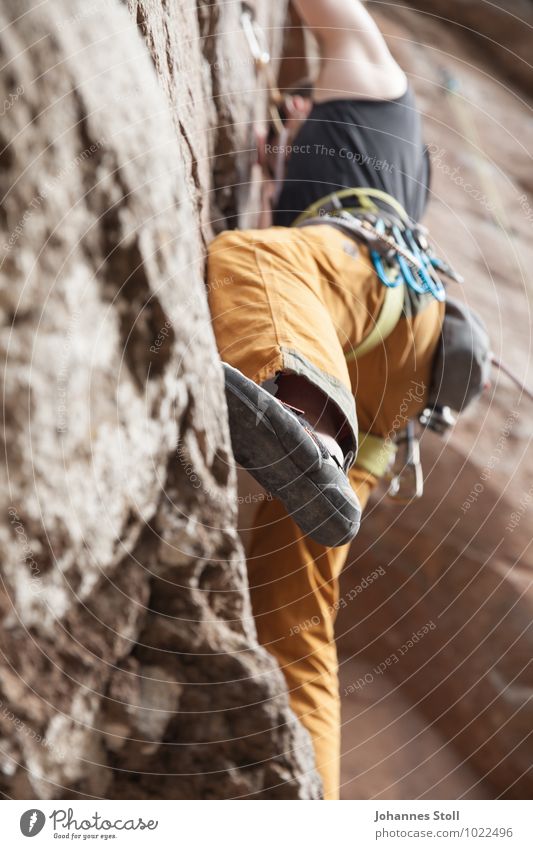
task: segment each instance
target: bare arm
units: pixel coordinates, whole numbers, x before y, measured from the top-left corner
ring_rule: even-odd
[[[348,98],[393,99],[399,97],[405,92],[407,84],[405,74],[393,58],[379,29],[360,0],[293,0],[294,5],[304,24],[314,35],[318,43],[321,55],[320,73],[316,82],[314,99],[318,102],[331,99]]]

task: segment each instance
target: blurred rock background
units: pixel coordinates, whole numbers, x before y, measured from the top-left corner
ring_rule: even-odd
[[[482,402],[444,440],[429,434],[423,440],[422,456],[426,474],[426,497],[405,509],[391,505],[381,489],[369,507],[343,579],[342,596],[380,565],[386,572],[340,610],[337,630],[342,660],[344,701],[344,791],[346,796],[453,798],[529,797],[533,789],[533,609],[532,578],[533,454],[531,445],[533,406],[502,374],[494,373],[493,385]],[[393,50],[417,91],[433,161],[431,202],[425,221],[439,249],[466,277],[461,296],[481,313],[490,328],[494,350],[531,386],[533,382],[530,311],[533,287],[533,188],[531,153],[533,75],[530,46],[533,7],[531,3],[441,2],[416,3],[418,11],[377,3],[371,4]],[[414,633],[431,621],[436,626],[393,661]],[[391,658],[387,671],[375,673]]]

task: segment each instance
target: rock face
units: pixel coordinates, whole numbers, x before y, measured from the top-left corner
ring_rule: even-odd
[[[379,566],[386,573],[354,596],[339,613],[338,634],[344,659],[355,654],[365,659],[369,677],[347,697],[354,700],[381,675],[392,676],[423,713],[455,745],[481,778],[493,784],[495,794],[529,799],[533,788],[530,735],[533,724],[533,674],[531,517],[533,508],[532,404],[498,373],[486,398],[460,422],[446,442],[429,434],[422,442],[427,494],[420,502],[406,508],[395,507],[379,492],[369,508],[344,577],[344,594]],[[524,145],[530,127],[530,111],[523,99],[498,79],[507,71],[493,60],[473,62],[469,49],[449,26],[434,17],[389,7],[380,22],[418,93],[433,161],[432,197],[426,222],[440,250],[466,277],[462,296],[483,315],[490,328],[493,347],[531,386],[532,382],[530,320],[533,207],[530,157]],[[487,3],[450,4],[476,18],[478,28],[490,35],[496,23]],[[457,94],[444,92],[444,72],[460,85]],[[424,4],[430,13],[440,4]],[[354,719],[352,740],[358,729]]]
[[[5,368],[4,412],[6,465],[2,464],[0,539],[2,552],[0,701],[0,790],[15,798],[62,798],[88,795],[111,798],[318,798],[321,794],[308,737],[290,712],[281,674],[268,654],[258,646],[249,604],[242,549],[235,532],[235,474],[229,446],[220,367],[211,332],[203,285],[203,257],[213,198],[217,226],[252,217],[258,201],[249,180],[249,155],[229,155],[250,146],[251,123],[239,125],[239,117],[254,99],[259,117],[265,100],[255,95],[254,66],[232,68],[230,57],[245,56],[236,3],[129,2],[57,0],[43,4],[6,0],[0,12],[3,118],[0,126],[1,236],[1,347]],[[283,3],[271,13],[271,24],[281,24]]]

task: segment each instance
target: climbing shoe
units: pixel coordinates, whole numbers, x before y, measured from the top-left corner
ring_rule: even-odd
[[[343,545],[355,537],[360,526],[361,509],[358,499],[351,487],[344,469],[323,444],[302,413],[279,400],[231,366],[224,362],[225,385],[232,445],[235,458],[263,487],[280,500],[303,532],[318,543],[330,547]]]

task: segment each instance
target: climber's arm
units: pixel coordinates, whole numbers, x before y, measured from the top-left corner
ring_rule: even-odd
[[[315,84],[314,97],[315,102],[344,98],[396,99],[405,92],[407,84],[405,74],[393,58],[379,29],[370,15],[359,0],[293,0],[294,5],[304,24],[314,35],[318,43],[321,56],[320,72]]]

